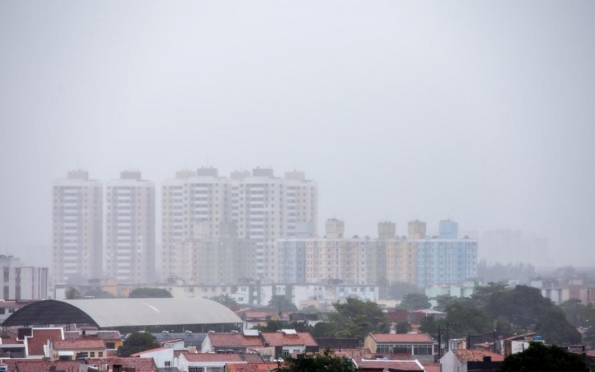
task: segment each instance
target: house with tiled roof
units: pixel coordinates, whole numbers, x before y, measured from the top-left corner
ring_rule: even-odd
[[[252,333],[240,333],[236,331],[231,333],[209,333],[203,341],[201,348],[202,352],[239,352],[248,353],[252,350],[263,347],[263,342],[258,332]]]
[[[477,371],[488,372],[495,371],[500,365],[504,358],[502,355],[485,350],[471,349],[457,349],[448,351],[440,360],[441,370],[443,372],[458,372]]]
[[[117,350],[122,344],[122,338],[120,332],[116,330],[100,330],[96,327],[82,327],[75,331],[64,331],[64,340],[75,339],[100,339],[104,341],[107,349],[110,350]]]
[[[237,364],[247,364],[247,362],[243,359],[241,354],[225,353],[181,353],[178,357],[177,365],[180,372],[222,372],[226,365]]]
[[[357,367],[360,372],[383,372],[385,371],[390,372],[424,372],[424,368],[418,360],[411,359],[403,360],[393,360],[387,358],[383,359],[363,359],[359,361],[352,361]]]
[[[372,353],[379,354],[408,354],[423,363],[429,363],[434,361],[434,341],[430,335],[425,333],[391,334],[371,333],[364,339],[364,347],[368,348]]]
[[[174,349],[169,347],[161,347],[147,350],[132,354],[130,357],[145,358],[152,358],[155,362],[158,368],[165,368],[174,366]]]
[[[226,364],[226,372],[272,372],[278,370],[278,364],[269,362],[261,362],[259,363],[235,364]]]
[[[99,339],[73,339],[69,340],[49,340],[48,345],[49,355],[52,360],[72,360],[98,357],[99,358],[105,357],[107,350],[104,341]]]
[[[275,359],[284,357],[294,353],[300,354],[308,352],[319,352],[319,346],[309,332],[297,332],[292,329],[284,329],[277,332],[264,332],[260,334],[264,344],[264,348],[268,348],[274,350],[273,355],[269,355]]]
[[[23,341],[25,345],[25,357],[30,358],[35,358],[40,359],[46,357],[51,357],[48,348],[48,341],[54,341],[63,340],[63,328],[25,328],[26,332],[23,332]]]
[[[70,372],[159,372],[154,362],[151,358],[119,358],[90,358],[85,360],[53,361],[34,359],[6,359],[4,362],[10,372],[16,371],[21,372],[46,372],[52,370]]]

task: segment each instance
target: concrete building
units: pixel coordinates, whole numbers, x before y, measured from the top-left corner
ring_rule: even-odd
[[[255,263],[255,279],[270,281],[276,280],[278,268],[276,249],[276,239],[294,237],[304,223],[315,236],[317,221],[317,183],[306,179],[303,172],[287,172],[283,178],[275,177],[272,169],[256,168],[252,172],[238,171],[231,173],[229,178],[219,177],[217,168],[201,168],[195,172],[185,171],[176,173],[176,178],[163,182],[163,233],[162,237],[163,251],[163,276],[168,277],[176,277],[178,272],[175,244],[192,236],[197,225],[206,230],[209,237],[215,239],[219,237],[221,223],[235,222],[238,238],[254,240],[256,246]]]
[[[441,221],[440,228],[440,232],[444,231],[446,238],[428,237],[416,241],[417,257],[417,285],[421,288],[436,284],[443,284],[460,283],[468,279],[477,277],[477,242],[469,239],[459,239],[455,234],[458,228],[455,221]]]
[[[48,268],[41,267],[23,266],[17,257],[0,255],[0,285],[2,289],[2,301],[42,300],[48,298]]]
[[[106,197],[107,206],[106,221],[106,275],[121,282],[145,282],[154,280],[155,266],[155,187],[153,183],[142,179],[140,171],[122,171],[119,179],[110,181],[106,184],[107,188]]]
[[[426,223],[418,220],[413,220],[415,221],[410,221],[408,224],[408,238],[413,240],[417,239],[421,239],[425,238],[426,234]]]
[[[102,274],[103,244],[103,193],[102,184],[98,181],[89,179],[88,171],[77,170],[68,172],[67,178],[54,181],[52,198],[53,206],[53,255],[52,266],[54,283],[64,283],[69,277],[80,276],[87,278],[99,278]]]
[[[299,238],[281,239],[277,241],[277,253],[280,264],[277,281],[281,283],[323,283],[333,280],[338,280],[348,283],[363,284],[367,283],[367,257],[369,240],[358,238],[344,238],[344,222],[334,219],[329,219],[326,224],[326,238]]]
[[[230,284],[243,282],[250,278],[255,277],[256,249],[255,241],[248,239],[238,238],[235,232],[235,226],[233,222],[219,224],[226,225],[219,228],[220,232],[218,238],[210,238],[208,234],[204,233],[204,228],[201,234],[198,230],[192,239],[187,239],[173,243],[175,252],[173,256],[177,268],[176,277],[186,284]]]

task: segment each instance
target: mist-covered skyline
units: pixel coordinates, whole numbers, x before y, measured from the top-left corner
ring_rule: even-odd
[[[327,217],[345,219],[347,235],[376,236],[377,221],[394,220],[399,235],[405,234],[407,220],[426,220],[429,232],[436,232],[438,221],[451,216],[464,232],[510,228],[548,239],[553,265],[593,266],[591,229],[595,220],[595,124],[595,4],[587,1],[552,2],[302,2],[298,3],[248,2],[209,3],[121,2],[86,3],[33,1],[0,3],[0,155],[2,191],[0,199],[0,248],[29,262],[27,246],[51,246],[51,184],[72,169],[85,168],[93,179],[108,181],[125,169],[137,169],[157,186],[180,169],[213,166],[224,176],[235,170],[271,166],[277,174],[294,169],[303,170],[319,187],[319,230]]]

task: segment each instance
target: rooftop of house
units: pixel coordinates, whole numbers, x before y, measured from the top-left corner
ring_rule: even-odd
[[[48,372],[51,367],[55,367],[55,370],[68,371],[78,371],[81,361],[46,361],[38,359],[5,359],[4,361],[7,365],[8,371],[31,372]]]
[[[260,333],[265,342],[270,346],[296,346],[300,345],[309,346],[318,346],[316,342],[313,338],[310,333],[306,332],[300,332],[288,333],[281,331],[277,332],[266,332]]]
[[[378,343],[432,343],[434,342],[430,335],[426,333],[404,334],[388,334],[372,333],[371,335],[374,340]]]
[[[106,346],[104,341],[99,339],[75,339],[73,340],[57,340],[53,341],[53,348],[56,350],[89,350],[93,349],[104,350]]]
[[[27,346],[28,354],[30,356],[35,356],[44,355],[44,347],[47,343],[48,340],[54,341],[63,340],[63,332],[61,328],[53,328],[37,329],[35,328],[31,330],[32,335],[25,338],[25,342]]]
[[[213,347],[261,347],[263,343],[259,336],[245,336],[240,333],[212,333],[207,336],[210,340]]]
[[[172,349],[168,347],[158,347],[160,348],[155,348],[146,350],[132,354],[131,353],[130,357],[140,357],[144,354],[146,354],[160,351],[167,350],[172,350],[173,353],[173,349]]]
[[[377,359],[373,360],[362,360],[356,362],[358,366],[362,369],[369,370],[376,370],[383,371],[387,370],[392,371],[414,372],[415,371],[424,371],[424,369],[417,360],[380,360]]]
[[[425,372],[439,372],[441,371],[439,363],[432,363],[430,364],[425,364],[424,366]]]
[[[503,355],[495,353],[489,351],[473,349],[457,349],[452,351],[460,362],[463,364],[471,361],[475,362],[479,361],[483,361],[484,356],[488,356],[491,357],[491,361],[497,362],[505,360]]]
[[[77,339],[91,339],[96,338],[94,339],[111,340],[121,340],[121,334],[117,331],[98,331],[96,335],[84,335],[79,331],[64,331],[64,340]]]
[[[245,363],[240,354],[230,354],[208,353],[182,353],[181,356],[183,355],[189,362],[230,362]]]
[[[113,371],[113,365],[120,365],[124,368],[133,369],[137,372],[157,372],[157,367],[153,358],[113,357],[109,357],[107,358],[90,358],[86,359],[87,362],[94,365],[107,364],[110,366],[110,370]]]
[[[270,372],[277,369],[278,367],[277,363],[269,363],[261,362],[261,363],[233,364],[226,365],[227,371],[230,372]]]

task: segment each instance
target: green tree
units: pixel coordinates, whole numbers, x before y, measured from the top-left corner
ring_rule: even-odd
[[[389,299],[398,300],[402,300],[405,295],[409,293],[421,293],[419,289],[416,285],[410,283],[404,282],[393,282],[388,288],[388,292],[387,294]]]
[[[81,293],[74,287],[70,287],[66,290],[65,295],[66,299],[72,300],[73,299],[81,299],[82,297]]]
[[[335,356],[331,350],[328,349],[321,353],[307,354],[295,358],[291,357],[287,357],[279,370],[281,372],[302,372],[306,371],[311,372],[356,372],[359,370],[351,360],[341,356]]]
[[[172,296],[170,292],[165,289],[153,288],[149,288],[143,287],[141,288],[137,288],[132,290],[129,294],[128,298],[171,298]]]
[[[88,290],[85,294],[85,298],[114,298],[116,297],[112,294],[106,291],[104,291],[99,288],[93,288]]]
[[[328,318],[332,326],[328,328],[336,331],[333,337],[354,338],[363,339],[371,332],[388,332],[390,328],[384,313],[378,304],[368,301],[362,301],[356,298],[348,298],[345,303],[333,303],[334,308],[338,311],[329,313]]]
[[[125,339],[122,345],[118,349],[118,355],[122,357],[127,357],[135,353],[142,351],[160,347],[160,344],[157,342],[155,337],[149,333],[134,332]]]
[[[308,305],[299,310],[300,313],[312,314],[316,314],[320,313],[320,311],[316,306],[312,305]]]
[[[274,295],[271,299],[268,304],[268,307],[283,311],[297,312],[298,310],[297,308],[286,296],[282,295]]]
[[[457,298],[450,295],[440,295],[434,298],[435,301],[436,299],[437,304],[438,305],[434,306],[434,310],[440,311],[444,312],[448,306],[458,299]]]
[[[485,333],[492,331],[492,323],[486,313],[481,309],[467,306],[461,301],[456,301],[446,308],[446,317],[445,321],[449,324],[449,336],[452,338],[460,338],[465,337],[468,335],[473,335]]]
[[[560,372],[564,371],[581,372],[588,372],[589,368],[579,355],[573,354],[560,347],[554,345],[548,346],[538,343],[531,343],[531,346],[526,350],[520,353],[513,354],[505,358],[505,359],[497,371],[500,372],[527,372],[531,371],[548,372]]]
[[[405,321],[401,321],[397,323],[396,328],[396,333],[399,334],[405,334],[411,331],[412,329],[411,325],[409,322]]]
[[[431,304],[428,298],[425,294],[417,293],[407,293],[403,298],[403,299],[399,305],[399,307],[412,311],[413,310],[427,309],[431,308]]]
[[[221,294],[223,295],[213,297],[211,298],[210,299],[219,303],[227,307],[238,306],[238,305],[237,301],[227,294]]]
[[[436,319],[434,315],[430,315],[423,318],[420,323],[420,331],[430,334],[434,339],[438,339],[438,333],[439,327],[444,329],[446,326],[446,321],[443,319]]]
[[[567,320],[564,313],[561,309],[556,308],[552,310],[540,319],[537,323],[535,329],[548,343],[552,343],[562,345],[577,344],[581,342],[581,335],[576,328],[571,325]]]
[[[312,334],[315,338],[334,338],[340,329],[337,326],[337,324],[329,322],[319,322],[315,324],[313,329]]]

